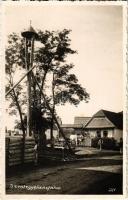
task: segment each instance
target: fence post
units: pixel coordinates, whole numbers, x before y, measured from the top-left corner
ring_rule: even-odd
[[[9,166],[9,150],[10,142],[10,138],[6,138],[6,163],[7,169]]]

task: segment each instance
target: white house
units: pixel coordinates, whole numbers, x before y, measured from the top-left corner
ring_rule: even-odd
[[[121,112],[117,113],[104,110],[101,110],[96,113],[96,115],[95,113],[86,125],[85,127],[91,138],[98,137],[105,137],[114,138],[118,143],[120,140],[120,138],[123,138],[123,112]]]
[[[114,138],[118,143],[120,140],[120,138],[123,138],[123,112],[121,112],[117,113],[105,110],[101,110],[99,111],[91,117],[75,117],[74,120],[74,124],[62,124],[61,127],[66,137],[71,138],[73,137],[74,139],[73,135],[77,135],[77,140],[81,137],[79,136],[84,136],[84,145],[87,146],[91,146],[91,140],[96,137],[103,137]]]

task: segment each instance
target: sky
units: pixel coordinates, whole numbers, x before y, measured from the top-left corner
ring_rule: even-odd
[[[59,106],[57,109],[57,113],[61,118],[63,123],[69,124],[74,122],[74,116],[91,116],[101,109],[117,112],[123,111],[123,46],[123,24],[122,7],[117,5],[113,6],[107,6],[99,5],[101,6],[75,5],[45,5],[39,4],[39,6],[31,5],[32,6],[10,5],[5,7],[5,20],[6,36],[13,32],[21,33],[25,28],[29,26],[30,20],[32,21],[32,25],[36,31],[37,29],[46,30],[63,30],[64,28],[71,29],[72,31],[69,36],[71,39],[71,48],[78,51],[78,53],[67,57],[67,62],[74,63],[75,66],[73,70],[82,86],[85,87],[90,96],[89,103],[81,102],[77,107],[67,104],[64,106]]]

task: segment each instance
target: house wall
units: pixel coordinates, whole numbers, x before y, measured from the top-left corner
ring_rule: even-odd
[[[90,130],[88,131],[91,138],[93,138],[97,136],[96,131],[97,130]]]
[[[118,140],[116,141],[119,142],[121,137],[122,137],[122,132],[124,131],[117,129],[101,129],[101,138],[102,136],[103,138],[103,132],[104,130],[108,131],[108,133],[107,137],[112,138],[112,137],[116,139],[114,140]],[[66,137],[70,138],[71,135],[77,135],[77,136],[82,133],[82,130],[80,129],[67,128],[63,128],[63,131]],[[87,131],[89,133],[88,137],[85,138],[85,146],[91,146],[91,139],[97,136],[97,131],[100,130],[100,129],[91,129]]]
[[[86,137],[85,138],[85,146],[91,147],[91,142],[92,144],[91,140],[92,139],[88,136]]]
[[[109,129],[108,131],[107,129],[108,133],[107,137],[112,138],[114,135],[114,130],[113,129]],[[103,134],[104,130],[102,130],[101,133],[101,137],[105,136]]]
[[[123,130],[117,129],[115,129],[114,132],[114,137],[117,142],[120,142],[120,138],[123,138]]]
[[[99,131],[101,131],[101,137],[103,137],[103,132],[104,130],[108,131],[108,136],[106,137],[112,138],[110,137],[114,137],[114,130],[112,129],[104,129]],[[90,130],[88,131],[91,138],[97,137],[97,131],[100,129],[96,129],[94,130]]]
[[[118,142],[119,142],[121,137],[123,138],[123,131],[119,129],[107,129],[109,130],[105,129],[104,129],[102,130],[101,131],[101,137],[103,137],[103,131],[105,130],[109,131],[108,132],[108,136],[106,137],[112,138],[112,137]],[[93,138],[97,136],[97,132],[98,128],[97,130],[90,130],[88,131],[91,138]]]

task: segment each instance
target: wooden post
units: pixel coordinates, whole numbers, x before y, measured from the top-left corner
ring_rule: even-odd
[[[30,121],[31,117],[30,118],[31,112],[31,72],[27,74],[27,136],[28,138],[31,134],[31,125]],[[26,43],[26,57],[25,55],[26,59],[26,68],[28,72],[30,68],[30,52],[28,52],[28,42],[29,42],[25,37]]]
[[[30,70],[26,72],[16,84],[10,89],[9,89],[5,95],[7,97],[19,84],[27,75],[29,73],[37,66],[32,66],[34,67],[30,68]]]
[[[27,75],[27,135],[28,137],[32,136],[32,118],[31,103],[31,73],[30,71]],[[28,51],[28,47],[27,43],[28,41],[26,38],[26,67],[28,72],[33,66],[33,61],[34,45],[34,37],[30,40],[31,45],[30,49],[31,47],[29,54]]]
[[[25,145],[26,135],[24,131],[22,141],[22,157],[21,155],[22,159],[21,157],[22,163],[23,164],[24,164],[24,160],[25,150]],[[26,69],[28,69],[28,52],[27,39],[25,39],[25,61]],[[28,77],[28,74],[27,75]],[[28,120],[28,119],[27,118],[27,120]]]
[[[10,142],[10,138],[6,138],[5,145],[6,143],[6,164],[8,170],[9,164],[9,152]]]

